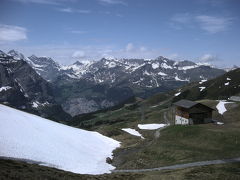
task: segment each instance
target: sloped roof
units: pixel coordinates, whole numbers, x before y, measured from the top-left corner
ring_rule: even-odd
[[[198,104],[200,104],[211,109],[213,108],[207,106],[203,104],[188,100],[184,99],[183,99],[175,103],[174,104],[174,105],[188,109],[193,107],[194,106]]]

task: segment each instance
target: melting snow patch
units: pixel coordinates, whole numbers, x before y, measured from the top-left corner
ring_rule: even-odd
[[[229,82],[225,83],[225,86],[228,86],[229,84]]]
[[[145,75],[149,75],[147,76],[152,75],[150,73],[145,70],[143,73]]]
[[[158,105],[155,105],[153,106],[150,107],[153,108],[160,106]]]
[[[194,66],[188,66],[178,67],[178,70],[186,70],[193,69],[199,67],[196,65],[192,65]]]
[[[228,78],[226,79],[229,81],[232,79]]]
[[[6,91],[12,88],[13,87],[8,86],[4,86],[0,88],[0,92],[5,91]]]
[[[155,69],[159,68],[159,63],[153,63],[152,66],[153,69]]]
[[[200,92],[201,92],[205,89],[207,88],[205,87],[198,87],[200,88]]]
[[[140,129],[147,130],[153,130],[165,127],[166,126],[168,125],[165,124],[138,124],[138,128]]]
[[[35,108],[37,108],[38,107],[40,103],[37,101],[36,101],[32,103],[32,107]]]
[[[219,122],[215,123],[218,125],[223,125],[225,123]]]
[[[117,66],[115,62],[110,62],[108,65],[109,68],[113,68]]]
[[[231,103],[233,102],[219,101],[219,102],[216,107],[220,115],[221,113],[222,115],[228,110],[225,108],[225,104]]]
[[[158,75],[162,76],[166,76],[168,75],[162,72],[158,72]]]
[[[177,96],[178,96],[182,93],[180,92],[179,92],[174,95]]]
[[[187,80],[183,80],[178,77],[178,75],[176,75],[175,80],[178,81],[189,81]]]
[[[112,156],[112,151],[116,148],[120,146],[119,142],[95,132],[88,131],[75,128],[58,123],[27,113],[2,105],[0,105],[0,115],[1,119],[0,124],[0,156],[7,157],[24,159],[42,163],[41,165],[49,166],[76,173],[87,174],[99,174],[108,173],[115,168],[106,162],[106,158]]]
[[[122,130],[132,135],[140,137],[143,139],[145,138],[139,133],[139,132],[134,129],[130,128],[123,128]]]
[[[198,83],[201,84],[202,84],[208,80],[202,80]]]
[[[161,66],[162,68],[167,69],[173,69],[173,67],[166,64],[167,63],[162,63]]]

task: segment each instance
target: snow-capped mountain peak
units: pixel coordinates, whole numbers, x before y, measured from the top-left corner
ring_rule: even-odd
[[[2,57],[3,58],[9,56],[7,54],[0,50],[0,59]]]
[[[38,57],[34,55],[29,56],[26,60],[36,71],[39,74],[45,79],[49,81],[51,81],[55,79],[59,74],[61,67],[60,65],[51,58],[49,57]]]
[[[73,65],[82,66],[83,64],[83,63],[79,61],[75,61],[77,62],[73,63]]]
[[[25,58],[23,54],[15,50],[11,50],[7,53],[10,57],[11,56],[16,60],[25,60]]]

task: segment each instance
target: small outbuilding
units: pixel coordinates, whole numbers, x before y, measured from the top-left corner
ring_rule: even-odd
[[[200,103],[188,100],[181,100],[175,103],[174,102],[175,110],[175,124],[188,125],[195,124],[199,124],[208,123],[212,121],[212,113],[214,110],[212,108]]]

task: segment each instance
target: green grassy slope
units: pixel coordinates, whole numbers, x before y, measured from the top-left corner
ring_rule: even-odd
[[[240,94],[240,68],[235,70],[234,70],[227,73],[221,76],[203,83],[202,84],[196,83],[193,85],[188,85],[179,90],[181,93],[180,95],[174,98],[174,101],[177,101],[181,99],[197,100],[202,99],[227,99],[232,96]],[[206,87],[203,91],[202,90],[201,92],[199,87]]]

